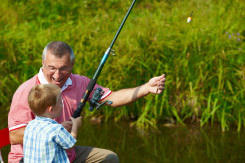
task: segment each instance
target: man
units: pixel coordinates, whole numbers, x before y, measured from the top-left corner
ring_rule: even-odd
[[[56,41],[48,44],[43,51],[42,60],[42,67],[37,75],[25,82],[18,88],[13,97],[8,119],[10,134],[11,150],[9,154],[9,162],[18,162],[23,156],[23,137],[25,128],[29,121],[33,120],[35,116],[29,108],[27,100],[28,93],[33,86],[40,84],[54,84],[60,87],[64,108],[60,116],[54,119],[70,132],[71,131],[72,123],[70,119],[78,104],[82,97],[87,85],[91,81],[87,77],[74,74],[71,73],[75,61],[75,57],[72,48],[64,42]],[[105,93],[102,97],[101,103],[107,100],[114,102],[111,106],[116,107],[125,105],[135,101],[140,98],[150,93],[160,94],[164,90],[165,80],[166,82],[165,75],[153,78],[143,85],[133,88],[124,89],[113,92],[107,88],[104,88],[96,84],[94,88],[101,87]],[[69,159],[74,162],[119,162],[117,155],[113,152],[108,150],[91,147],[75,146],[74,150],[67,151]]]

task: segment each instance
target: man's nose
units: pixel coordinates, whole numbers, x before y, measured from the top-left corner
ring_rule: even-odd
[[[58,69],[57,69],[54,74],[53,77],[54,75],[55,79],[59,79],[61,76],[61,71]]]

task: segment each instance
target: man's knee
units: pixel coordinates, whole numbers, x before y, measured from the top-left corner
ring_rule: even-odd
[[[117,154],[111,151],[109,151],[111,152],[106,155],[108,156],[106,156],[104,161],[102,162],[105,163],[119,163],[119,160]]]
[[[92,147],[80,146],[75,146],[76,155],[76,159],[72,162],[77,163],[85,162],[87,163],[91,162],[98,163],[119,163],[119,160],[117,154],[110,150],[99,148]]]

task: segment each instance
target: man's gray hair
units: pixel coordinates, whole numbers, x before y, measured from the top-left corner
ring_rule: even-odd
[[[61,57],[68,53],[70,55],[70,59],[71,63],[74,63],[75,57],[75,56],[71,47],[67,44],[63,42],[59,41],[54,41],[49,43],[48,43],[44,49],[43,52],[42,57],[43,61],[45,61],[47,52],[49,51],[52,54],[58,57]]]

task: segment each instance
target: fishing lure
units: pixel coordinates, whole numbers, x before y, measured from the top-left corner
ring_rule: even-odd
[[[192,17],[191,17],[193,13],[193,10],[190,15],[187,19],[187,23],[190,23],[192,19]]]

